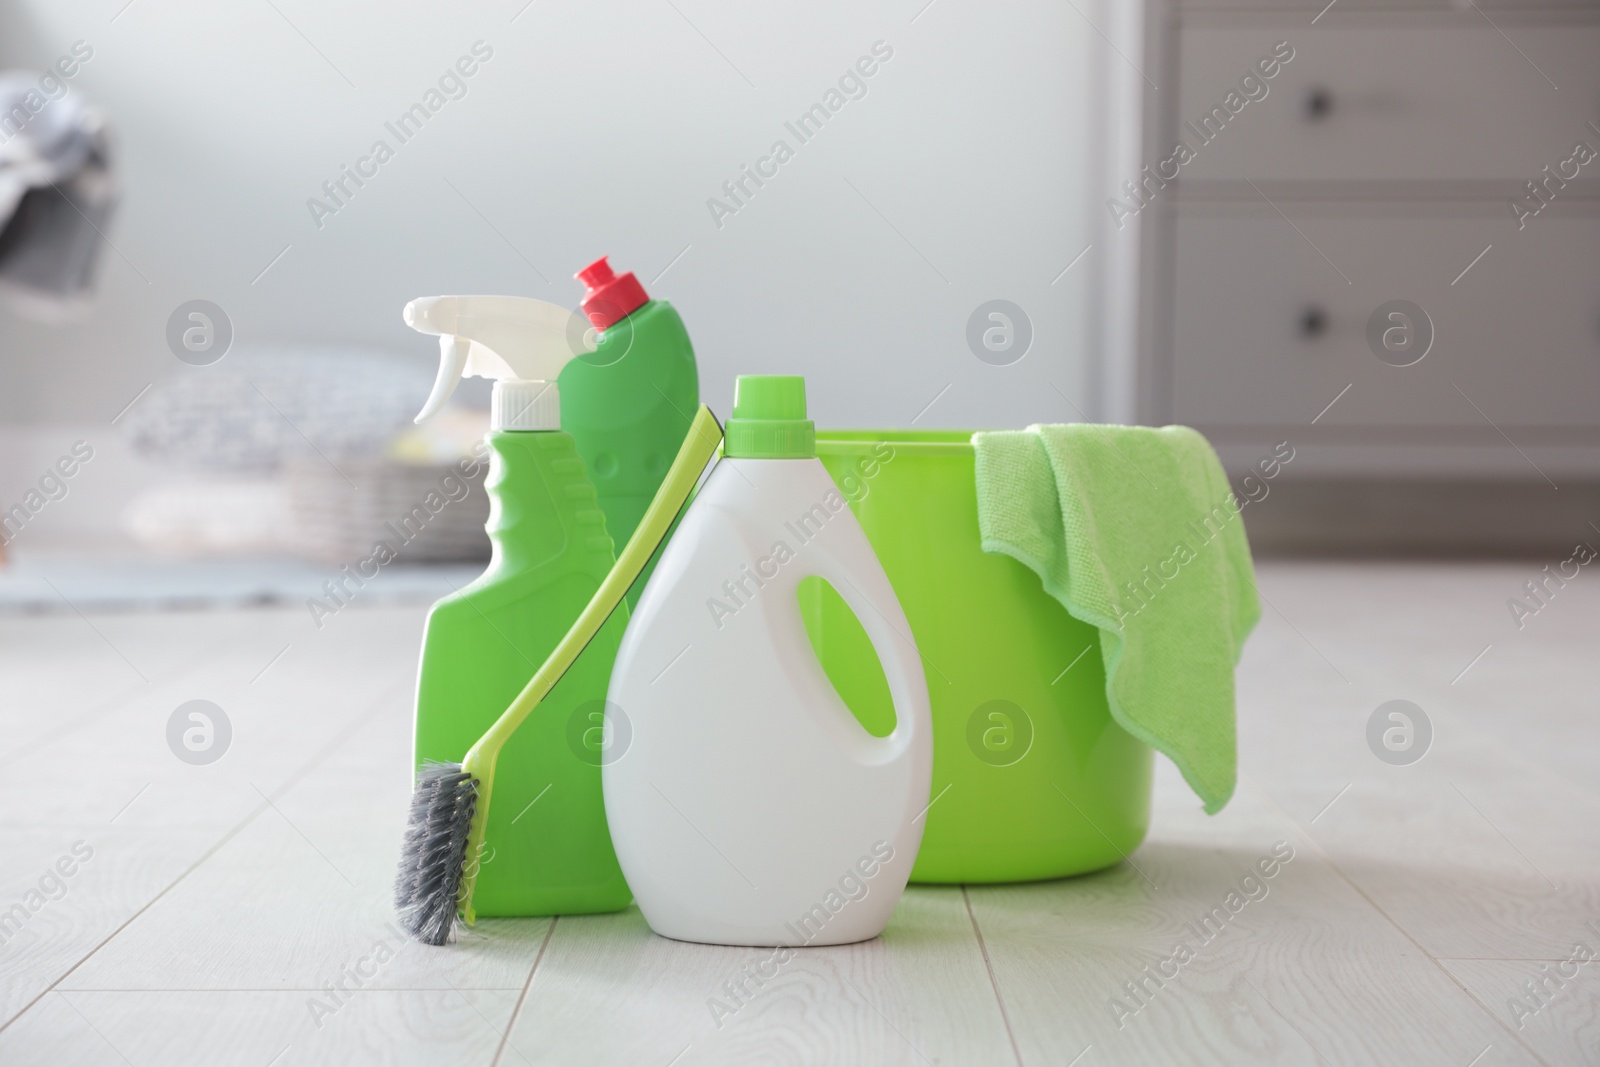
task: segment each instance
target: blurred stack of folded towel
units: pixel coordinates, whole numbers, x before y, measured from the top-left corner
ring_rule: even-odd
[[[458,406],[419,428],[410,424],[432,384],[429,370],[394,353],[339,347],[298,346],[234,350],[221,363],[201,368],[181,368],[133,406],[120,424],[134,451],[164,467],[164,477],[132,501],[123,517],[129,533],[147,547],[170,553],[224,555],[283,554],[334,564],[365,558],[380,539],[393,545],[401,562],[486,560],[490,547],[483,528],[489,506],[482,485],[486,466],[474,449],[487,428],[487,413]]]

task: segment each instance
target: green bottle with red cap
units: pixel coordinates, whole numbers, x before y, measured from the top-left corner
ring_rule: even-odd
[[[587,288],[580,308],[599,333],[595,351],[570,361],[558,376],[562,429],[571,434],[597,492],[609,532],[619,553],[640,521],[682,443],[699,403],[697,366],[688,334],[676,310],[667,301],[650,299],[633,273],[615,274],[603,256],[575,275]],[[626,597],[631,608],[645,585],[648,569]]]

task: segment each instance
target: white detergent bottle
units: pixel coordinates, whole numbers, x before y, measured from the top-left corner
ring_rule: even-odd
[[[750,946],[837,945],[869,939],[881,933],[906,884],[922,837],[931,784],[931,718],[923,670],[903,609],[849,506],[815,455],[813,424],[806,417],[804,379],[790,376],[740,376],[733,415],[727,424],[724,455],[687,511],[637,604],[613,668],[605,713],[614,755],[603,764],[603,793],[612,840],[634,898],[655,933],[684,941]],[[882,738],[865,731],[840,698],[813,652],[800,612],[799,584],[810,575],[826,579],[854,611],[878,653],[893,701],[895,728]]]

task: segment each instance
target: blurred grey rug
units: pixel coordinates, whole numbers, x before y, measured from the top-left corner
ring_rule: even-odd
[[[304,607],[309,598],[329,599],[324,583],[342,578],[337,568],[284,559],[182,560],[136,555],[90,555],[35,553],[11,560],[0,571],[0,613],[186,610],[289,606]],[[462,587],[482,573],[484,564],[405,564],[398,561],[383,567],[350,598],[350,607],[426,604]]]

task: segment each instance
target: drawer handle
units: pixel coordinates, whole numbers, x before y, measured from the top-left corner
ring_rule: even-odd
[[[1301,336],[1308,339],[1319,337],[1326,332],[1328,324],[1328,317],[1326,311],[1318,305],[1308,305],[1300,314],[1298,321],[1298,329]]]
[[[1304,110],[1307,121],[1318,122],[1328,117],[1332,111],[1333,101],[1331,90],[1320,86],[1313,86],[1308,90],[1304,99]]]

